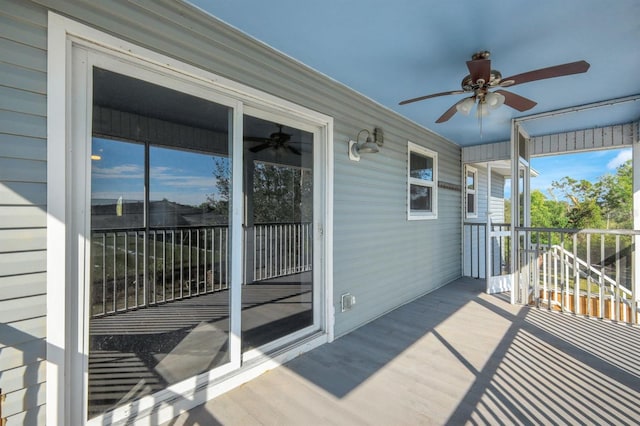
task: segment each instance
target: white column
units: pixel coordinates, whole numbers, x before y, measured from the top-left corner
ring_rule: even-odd
[[[640,230],[640,122],[636,122],[635,127],[636,131],[634,132],[635,138],[633,142],[632,153],[633,187],[633,229],[637,231]],[[638,300],[639,296],[640,276],[640,268],[638,264],[640,261],[640,236],[634,236],[634,255],[632,264],[633,284],[634,299]],[[636,323],[637,316],[636,317],[635,312],[631,322]]]

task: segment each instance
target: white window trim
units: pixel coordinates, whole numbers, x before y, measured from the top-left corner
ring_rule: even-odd
[[[478,184],[478,173],[477,169],[469,165],[465,165],[464,178],[464,209],[466,218],[478,218],[478,196],[477,192]],[[474,201],[473,212],[470,213],[468,210],[468,194],[474,194]],[[473,182],[474,186],[473,189],[469,189],[467,183],[467,176],[469,172],[473,173],[474,177]]]
[[[168,421],[182,410],[188,409],[233,388],[294,357],[334,338],[332,234],[333,230],[333,118],[317,112],[114,37],[49,11],[48,20],[48,61],[47,72],[48,94],[47,115],[48,119],[47,226],[47,329],[46,424],[84,424],[86,417],[86,398],[77,396],[86,382],[86,372],[75,367],[86,355],[86,341],[78,324],[84,321],[82,306],[86,301],[87,294],[77,294],[79,280],[83,280],[84,267],[78,260],[84,251],[85,240],[74,233],[85,226],[87,210],[79,200],[88,194],[75,195],[70,191],[71,183],[86,180],[84,176],[73,175],[72,165],[84,154],[73,151],[74,129],[71,121],[75,115],[72,88],[73,46],[87,46],[90,50],[106,52],[147,68],[182,77],[227,97],[237,100],[236,116],[242,113],[242,106],[248,104],[269,111],[286,115],[318,127],[322,149],[313,161],[323,166],[317,172],[322,174],[322,217],[318,217],[314,224],[317,241],[323,242],[318,254],[323,259],[321,273],[324,293],[317,310],[322,311],[322,334],[308,339],[261,362],[239,370],[222,383],[207,372],[173,386],[172,390],[145,397],[115,410],[103,421],[141,420],[153,410],[154,422]],[[236,119],[236,145],[242,142],[241,121]],[[168,405],[162,401],[174,399],[179,387],[182,398]],[[234,205],[234,217],[243,211]]]
[[[407,220],[428,220],[437,219],[438,215],[438,153],[434,151],[409,141],[407,142],[407,148]],[[411,212],[411,184],[429,187],[432,189],[432,212]],[[410,161],[412,153],[416,153],[433,159],[433,181],[427,181],[422,179],[412,178],[410,175]]]

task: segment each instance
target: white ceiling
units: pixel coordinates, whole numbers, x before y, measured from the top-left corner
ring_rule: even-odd
[[[193,4],[259,40],[342,83],[414,121],[463,146],[509,140],[511,118],[600,101],[640,94],[640,0],[484,0],[325,0],[312,2],[296,0],[189,0]],[[436,124],[436,119],[453,104],[468,95],[451,95],[400,106],[398,101],[432,93],[459,89],[461,80],[468,72],[465,63],[475,51],[491,51],[492,67],[506,76],[584,59],[592,65],[587,73],[537,81],[515,86],[507,90],[536,101],[538,105],[525,113],[503,106],[483,119],[481,136],[478,120],[474,114],[467,116],[457,114],[446,123]],[[628,102],[622,105],[600,108],[596,113],[574,114],[568,119],[539,120],[527,130],[533,136],[555,132],[629,122],[640,119],[640,102]]]

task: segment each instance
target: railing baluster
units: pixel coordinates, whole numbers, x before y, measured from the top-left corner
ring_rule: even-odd
[[[599,279],[599,318],[605,318],[605,294],[604,290],[605,286],[605,279],[604,281],[605,273],[605,238],[604,234],[601,234],[600,244],[601,248],[600,253],[601,260],[600,265],[601,267]],[[611,315],[608,316],[611,317]]]
[[[112,303],[112,311],[115,312],[117,311],[117,253],[117,235],[114,231],[113,236],[113,280]]]
[[[107,314],[106,301],[106,289],[107,285],[106,270],[107,269],[106,260],[107,243],[106,237],[106,233],[102,235],[103,248],[102,251],[102,283],[103,291],[102,310],[102,314]]]
[[[586,304],[586,310],[585,314],[588,316],[592,316],[591,301],[591,286],[592,282],[591,259],[591,235],[587,233],[586,238],[586,251],[587,249],[586,258],[587,265],[586,272],[586,285],[587,289]]]
[[[167,284],[166,281],[166,230],[162,230],[162,286],[162,294],[163,302],[167,302],[166,287]]]
[[[176,300],[175,285],[175,230],[171,230],[171,296],[172,300]]]
[[[124,241],[125,239],[124,246],[125,249],[124,254],[124,311],[128,310],[128,278],[129,280],[128,271],[128,260],[129,252],[128,237],[128,233],[129,232],[125,231],[124,236]]]
[[[616,283],[620,283],[620,235],[616,235],[616,242],[615,265],[615,279]],[[616,286],[615,291],[615,321],[620,321],[620,288]]]

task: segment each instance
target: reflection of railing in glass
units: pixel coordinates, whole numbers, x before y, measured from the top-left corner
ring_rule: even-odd
[[[253,259],[254,281],[264,280],[308,271],[312,270],[312,234],[311,223],[280,223],[258,224],[247,230],[254,242],[254,254]]]
[[[229,283],[229,231],[227,226],[197,227],[151,229],[147,234],[144,229],[101,230],[92,232],[91,316],[96,317],[123,312],[187,298],[227,290]],[[260,224],[252,227],[254,281],[264,280],[312,270],[312,231],[310,223],[288,223],[284,224]]]
[[[91,312],[94,317],[121,312],[228,289],[228,227],[224,226],[157,229],[151,229],[147,235],[143,229],[92,231],[92,283]]]

